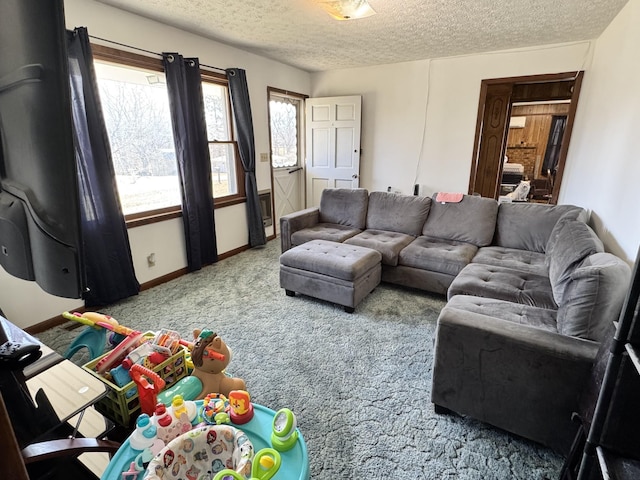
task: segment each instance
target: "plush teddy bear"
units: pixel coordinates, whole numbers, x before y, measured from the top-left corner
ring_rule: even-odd
[[[246,385],[243,379],[227,376],[224,371],[231,360],[231,351],[223,340],[215,333],[209,330],[202,330],[196,329],[194,332],[194,345],[191,352],[194,369],[191,375],[199,379],[202,384],[202,389],[196,399],[203,399],[207,394],[214,393],[219,393],[227,397],[232,390],[246,390]]]

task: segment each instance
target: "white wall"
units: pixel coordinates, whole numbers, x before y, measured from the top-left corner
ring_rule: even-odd
[[[640,89],[637,84],[640,73],[640,57],[638,50],[640,43],[640,0],[630,0],[598,39],[591,69],[585,76],[564,175],[560,201],[580,205],[592,210],[592,222],[599,235],[605,242],[607,249],[631,262],[635,259],[640,241],[640,213],[638,209],[640,190],[638,183],[640,176],[640,151],[636,142],[640,126]]]
[[[361,186],[373,190],[385,190],[389,187],[410,195],[416,182],[423,186],[425,196],[438,191],[467,191],[471,166],[481,79],[574,71],[586,68],[591,42],[581,42],[574,44],[568,44],[474,55],[316,73],[312,74],[312,97],[358,94],[363,95]]]
[[[251,101],[256,149],[256,173],[258,190],[271,189],[271,176],[269,162],[259,162],[260,153],[269,151],[267,104],[267,87],[269,86],[305,94],[310,92],[310,74],[301,70],[131,14],[91,0],[65,0],[65,10],[67,29],[86,25],[90,35],[155,52],[171,51],[200,58],[201,63],[222,68],[236,67],[245,68]],[[165,222],[129,229],[131,247],[138,280],[143,283],[186,267],[186,258],[181,219],[174,219]],[[56,316],[65,310],[70,310],[82,306],[82,301],[62,299],[47,294],[34,284],[16,279],[0,271],[0,305],[10,320],[22,327],[30,326]],[[215,210],[218,248],[220,254],[248,245],[245,204]],[[147,263],[147,254],[156,253],[156,265],[150,268]],[[273,227],[268,227],[266,234],[273,235]]]
[[[141,284],[158,277],[184,268],[187,264],[182,218],[176,218],[171,220],[128,229],[129,240],[132,250],[133,261],[137,279]],[[154,255],[155,265],[149,266],[147,258],[150,254]]]
[[[14,278],[7,273],[0,267],[0,306],[7,318],[15,324],[23,328],[43,321],[70,310],[77,308],[82,305],[81,301],[53,296],[45,293],[36,283]]]

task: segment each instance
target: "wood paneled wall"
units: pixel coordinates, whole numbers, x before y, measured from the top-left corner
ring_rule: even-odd
[[[569,103],[558,103],[554,104],[516,105],[512,107],[511,116],[526,117],[525,128],[510,128],[507,140],[507,154],[510,163],[523,163],[525,167],[525,174],[529,179],[540,178],[540,169],[543,162],[553,115],[567,115],[569,111]]]

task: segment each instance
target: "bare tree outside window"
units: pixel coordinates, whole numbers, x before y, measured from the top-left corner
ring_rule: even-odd
[[[297,143],[298,139],[297,131],[298,127],[297,120],[297,105],[286,99],[270,101],[270,110],[272,157],[272,163],[273,167],[290,167],[298,165],[298,147]]]
[[[164,75],[131,67],[119,66],[95,61],[95,66],[102,106],[110,143],[120,201],[125,215],[180,205],[181,199],[166,85],[164,81]]]
[[[227,86],[210,82],[202,82],[204,105],[211,164],[214,198],[237,194],[235,143],[232,138]]]

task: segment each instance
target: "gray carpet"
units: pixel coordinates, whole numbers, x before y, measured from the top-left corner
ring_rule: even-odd
[[[564,459],[549,450],[476,421],[454,415],[437,416],[430,401],[431,368],[433,359],[433,337],[437,316],[444,303],[443,297],[382,284],[360,304],[354,314],[347,314],[338,306],[306,297],[286,297],[278,282],[279,241],[272,241],[264,248],[250,250],[101,310],[117,319],[121,324],[144,331],[171,328],[190,338],[192,328],[209,328],[217,332],[233,350],[234,357],[228,371],[245,379],[253,401],[276,410],[286,406],[297,414],[299,427],[308,445],[312,479],[385,478],[412,479],[556,479]],[[69,330],[69,323],[37,335],[41,340],[62,354],[81,329]],[[82,357],[73,357],[78,364]]]

